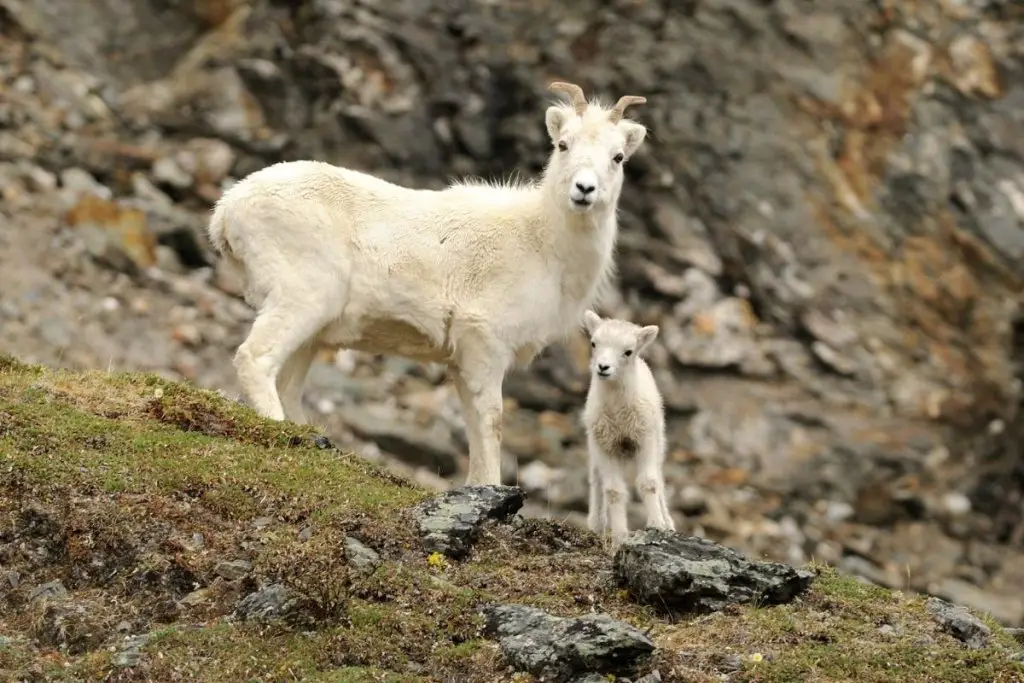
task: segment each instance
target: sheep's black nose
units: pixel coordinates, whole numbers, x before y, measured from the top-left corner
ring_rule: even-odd
[[[591,193],[596,189],[596,185],[588,185],[584,183],[578,181],[574,184],[578,190],[585,195]]]
[[[599,364],[597,369],[601,372],[606,372],[610,369],[610,365],[601,365]]]

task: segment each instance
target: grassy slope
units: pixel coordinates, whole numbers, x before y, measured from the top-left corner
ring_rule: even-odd
[[[473,606],[483,600],[516,601],[571,616],[597,608],[650,631],[661,649],[654,662],[665,680],[709,681],[741,662],[736,681],[1024,681],[1024,671],[998,650],[971,651],[936,628],[920,600],[866,585],[823,568],[811,592],[796,604],[777,608],[745,607],[668,624],[608,583],[610,559],[588,531],[535,520],[522,529],[492,527],[466,563],[430,563],[419,547],[406,509],[428,494],[354,456],[316,449],[306,428],[260,420],[248,409],[207,392],[147,375],[66,372],[26,366],[0,355],[0,569],[19,572],[20,584],[13,589],[0,571],[0,680],[140,680],[487,681],[532,680],[508,673],[494,644],[482,639]],[[240,595],[254,587],[250,580],[226,581],[212,571],[219,560],[251,559],[256,577],[280,579],[314,598],[317,623],[300,628],[237,624],[225,618]],[[352,535],[380,551],[385,563],[367,579],[348,574],[340,539]],[[31,587],[60,578],[77,610],[56,622],[54,607],[27,601]],[[125,634],[154,633],[135,669],[116,668],[111,661]],[[996,640],[1009,646],[1013,641],[997,627]],[[894,627],[888,636],[878,630],[886,622]]]

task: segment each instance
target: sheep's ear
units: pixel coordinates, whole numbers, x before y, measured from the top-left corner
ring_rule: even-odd
[[[649,325],[641,328],[637,335],[637,344],[638,354],[646,349],[656,338],[659,332],[659,327],[656,325]]]
[[[621,120],[618,125],[622,130],[625,136],[625,142],[624,153],[627,158],[633,155],[646,138],[647,131],[646,127],[641,124],[628,120]]]
[[[591,310],[585,311],[583,320],[585,329],[589,335],[592,335],[602,320],[595,312]]]
[[[550,138],[553,143],[557,141],[561,136],[561,132],[570,116],[570,111],[560,106],[550,106],[546,111],[545,120],[548,133]]]

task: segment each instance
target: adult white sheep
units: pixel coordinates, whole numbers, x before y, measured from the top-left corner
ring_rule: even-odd
[[[640,147],[646,136],[646,127],[622,117],[627,106],[646,102],[644,97],[624,96],[611,108],[587,101],[580,86],[556,81],[549,89],[569,95],[570,103],[549,106],[544,119],[554,149],[541,177],[531,182],[495,184],[466,179],[440,191],[405,188],[364,173],[316,161],[281,162],[252,173],[226,192],[216,205],[207,230],[212,243],[223,257],[244,272],[246,301],[258,311],[249,334],[233,357],[240,384],[254,409],[267,418],[304,422],[301,388],[317,347],[323,346],[405,356],[416,361],[446,363],[455,385],[466,423],[469,448],[468,484],[499,484],[503,377],[514,364],[527,365],[547,344],[567,338],[579,326],[582,314],[598,297],[614,271],[618,203],[623,182],[623,163]]]
[[[647,526],[674,531],[674,523],[666,503],[663,470],[666,446],[663,400],[651,370],[641,356],[657,336],[659,329],[656,325],[640,326],[621,319],[603,319],[591,310],[584,313],[584,326],[591,340],[591,380],[582,419],[587,435],[589,479],[589,504],[588,527],[601,534],[610,530],[612,547],[618,547],[628,532],[626,507],[628,496],[624,473],[626,462],[633,461],[636,467],[635,486],[646,508]]]

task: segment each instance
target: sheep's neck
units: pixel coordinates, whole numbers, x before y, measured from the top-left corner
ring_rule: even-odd
[[[613,257],[617,236],[617,199],[613,202],[587,213],[576,213],[567,208],[559,210],[564,229],[553,232],[554,246],[553,251],[567,266],[563,273],[562,292],[565,297],[586,307],[592,303],[604,281],[610,276],[614,266]],[[568,201],[555,188],[545,184],[542,190],[546,195],[545,206],[557,208]]]

